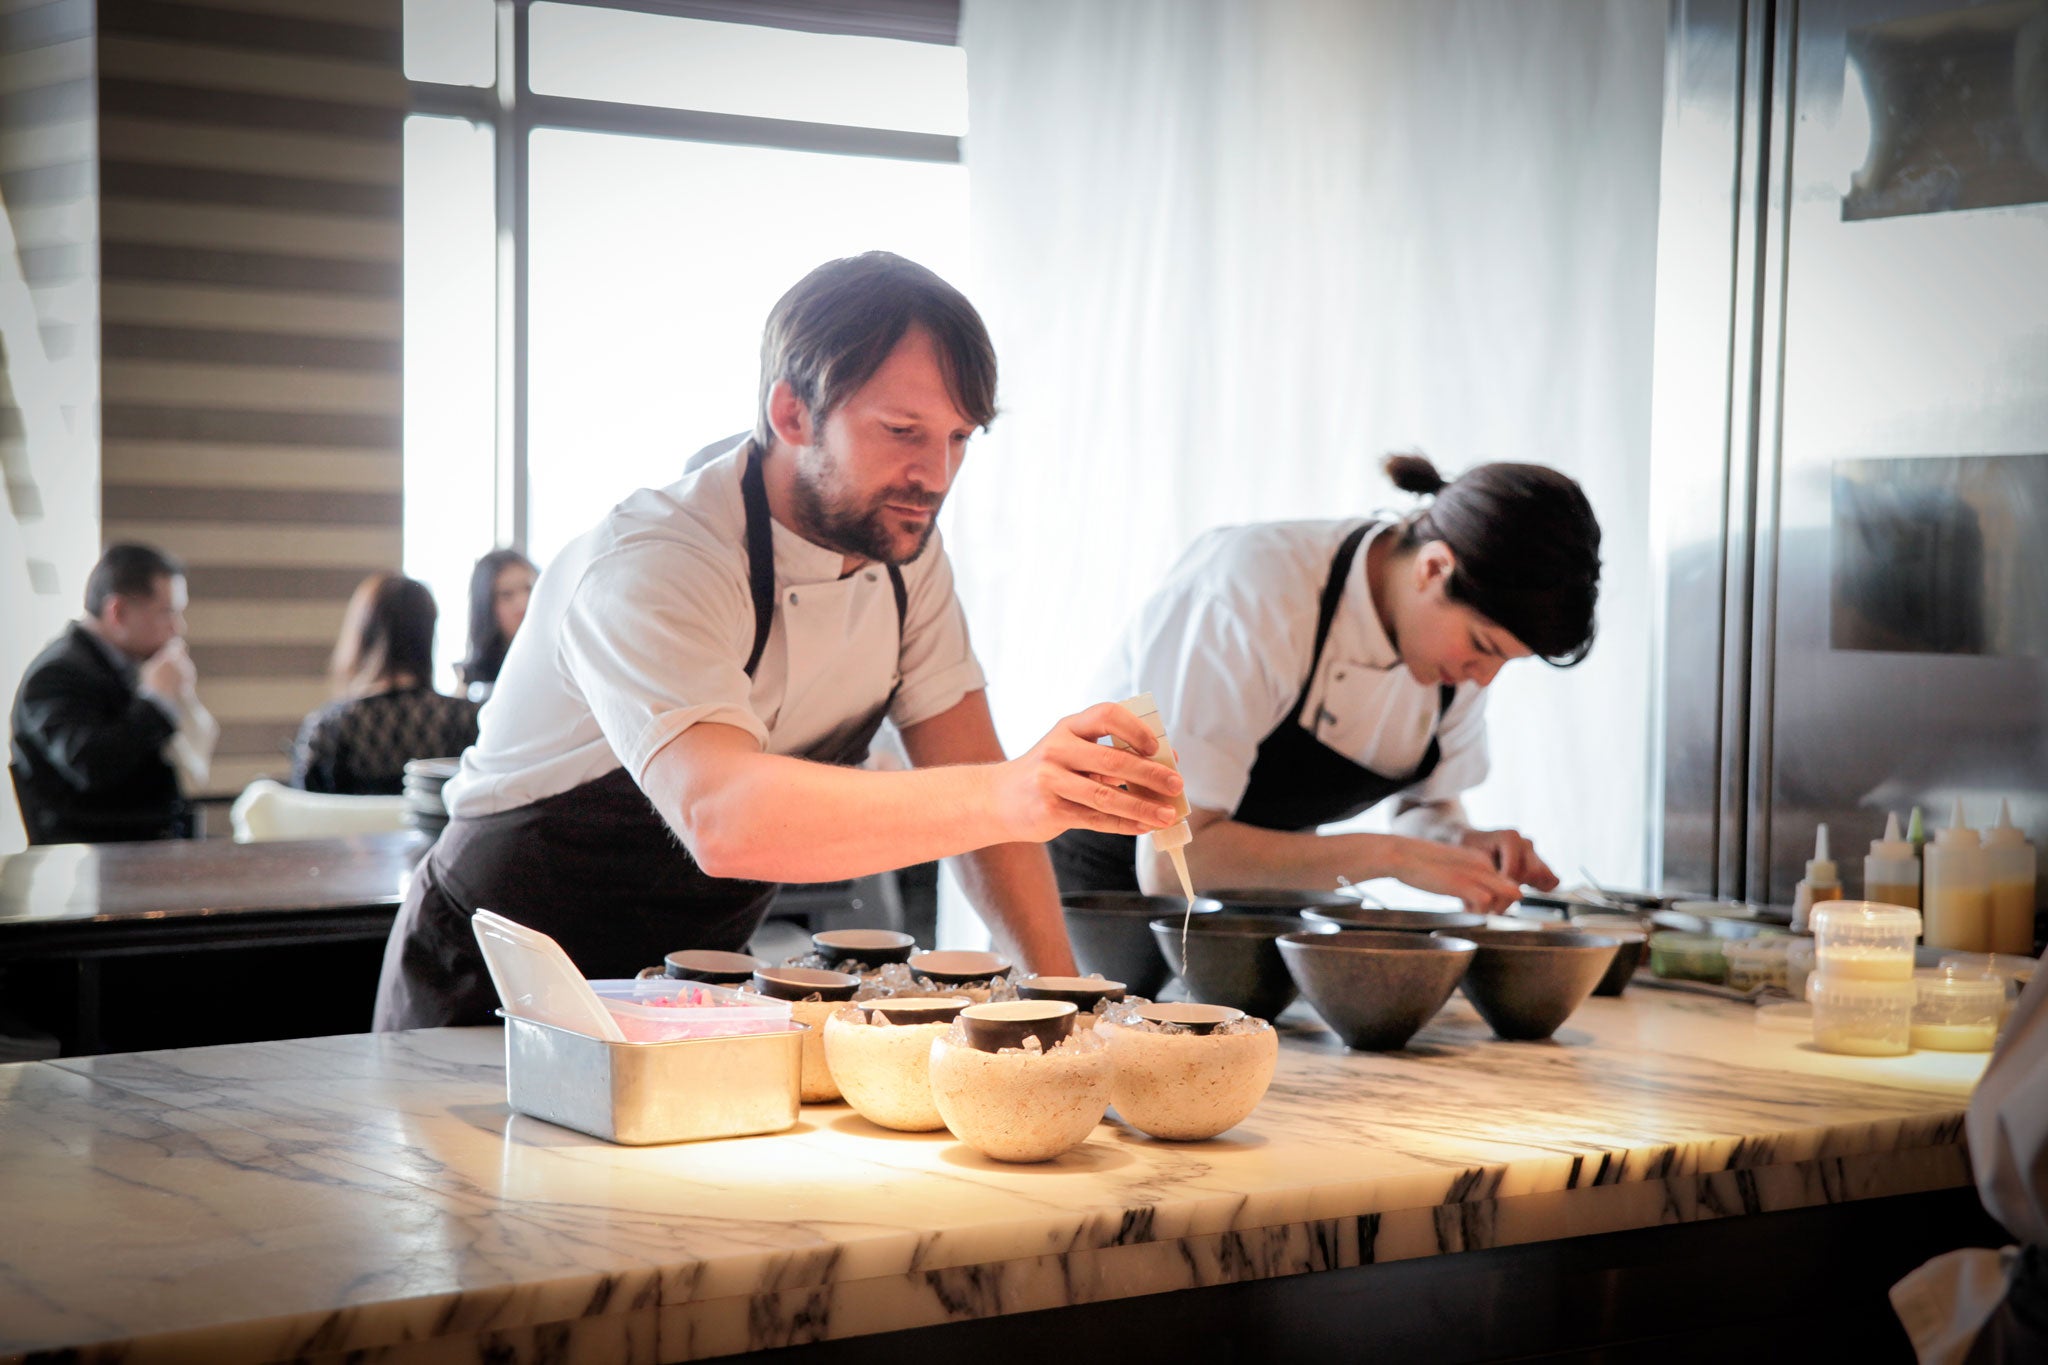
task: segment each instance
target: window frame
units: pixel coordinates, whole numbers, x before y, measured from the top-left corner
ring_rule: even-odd
[[[530,138],[537,129],[568,130],[706,143],[957,164],[962,160],[962,139],[958,136],[780,119],[536,93],[530,85],[530,10],[533,3],[552,3],[819,32],[957,45],[959,0],[496,0],[496,83],[484,88],[408,79],[408,114],[458,119],[493,129],[497,282],[496,297],[495,526],[498,543],[527,553],[530,527],[529,406]]]

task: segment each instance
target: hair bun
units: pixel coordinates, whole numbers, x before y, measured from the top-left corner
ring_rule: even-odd
[[[1435,495],[1447,486],[1447,482],[1428,458],[1419,454],[1391,454],[1384,460],[1383,468],[1394,484],[1403,491],[1420,495]]]

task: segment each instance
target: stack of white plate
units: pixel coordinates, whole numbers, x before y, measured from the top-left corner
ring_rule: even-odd
[[[442,796],[442,787],[458,770],[459,758],[428,758],[410,760],[405,764],[402,791],[406,804],[406,818],[410,825],[428,834],[437,834],[448,822],[449,817]]]

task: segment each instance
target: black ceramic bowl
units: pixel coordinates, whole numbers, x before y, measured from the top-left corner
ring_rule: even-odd
[[[1566,931],[1485,929],[1438,935],[1443,938],[1461,938],[1475,943],[1478,950],[1459,988],[1501,1039],[1530,1041],[1549,1038],[1586,999],[1612,964],[1621,942],[1614,938]]]
[[[1385,908],[1355,904],[1347,908],[1310,908],[1300,911],[1300,916],[1307,925],[1330,925],[1341,929],[1403,932],[1426,934],[1441,930],[1453,932],[1487,927],[1485,916],[1462,911]]]
[[[860,979],[857,975],[827,970],[792,967],[764,967],[755,971],[752,976],[753,988],[761,994],[785,1000],[802,1001],[814,994],[827,1001],[850,999],[859,987]]]
[[[1065,1001],[1072,1003],[1081,1011],[1092,1011],[1097,1004],[1105,1000],[1121,1001],[1127,992],[1125,983],[1097,977],[1029,976],[1016,982],[1020,998]]]
[[[664,963],[664,976],[673,979],[692,980],[721,985],[746,985],[754,972],[766,964],[749,954],[714,950],[682,950],[667,954]]]
[[[1258,1018],[1272,1020],[1297,996],[1297,986],[1282,960],[1276,941],[1281,934],[1301,928],[1299,917],[1221,913],[1197,916],[1186,926],[1186,960],[1182,960],[1183,922],[1177,915],[1152,920],[1150,928],[1160,954],[1181,978],[1191,998],[1199,1002],[1231,1006]]]
[[[1178,920],[1188,906],[1183,898],[1127,892],[1064,893],[1061,900],[1069,937],[1081,972],[1123,981],[1129,994],[1153,999],[1172,977],[1156,946],[1148,924],[1155,918],[1170,916]],[[1214,900],[1198,897],[1193,910],[1197,917],[1221,910]]]
[[[1026,1038],[1036,1036],[1042,1049],[1049,1050],[1072,1033],[1078,1011],[1070,1001],[1019,1001],[971,1005],[960,1013],[969,1044],[980,1050],[990,1052],[1022,1047]]]
[[[1245,1012],[1237,1008],[1213,1004],[1178,1002],[1152,1002],[1137,1007],[1136,1012],[1139,1018],[1153,1023],[1177,1026],[1199,1035],[1206,1035],[1223,1025],[1245,1018]]]
[[[913,973],[941,985],[959,985],[990,980],[1010,972],[1011,964],[996,953],[970,950],[939,950],[909,955],[908,964]]]
[[[813,947],[830,967],[845,962],[857,962],[872,967],[907,961],[915,949],[915,940],[910,934],[884,929],[846,929],[820,932],[811,936]]]
[[[1360,902],[1356,897],[1333,891],[1285,888],[1243,888],[1221,890],[1205,893],[1227,913],[1296,916],[1309,909],[1336,910],[1359,907]]]
[[[1466,973],[1477,951],[1474,944],[1462,938],[1391,931],[1346,930],[1337,932],[1295,932],[1277,940],[1284,962],[1310,1003],[1349,1048],[1365,1050],[1399,1049],[1437,1013]]]
[[[857,1001],[857,1006],[873,1025],[912,1025],[949,1022],[974,1002],[966,997],[895,997]]]

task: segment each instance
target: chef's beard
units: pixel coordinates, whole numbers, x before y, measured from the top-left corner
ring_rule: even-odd
[[[845,554],[881,563],[899,565],[913,562],[924,552],[936,527],[936,515],[944,497],[905,486],[882,489],[863,506],[847,506],[845,500],[835,497],[827,472],[807,468],[799,461],[794,482],[795,509],[805,525],[807,538]],[[899,535],[890,528],[895,515],[887,508],[889,503],[930,509],[932,515],[907,552],[898,548]]]

